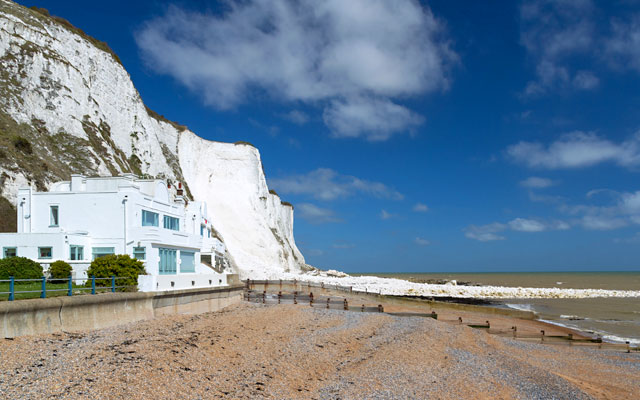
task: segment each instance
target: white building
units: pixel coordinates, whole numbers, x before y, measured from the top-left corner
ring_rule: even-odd
[[[1,257],[22,256],[41,263],[46,271],[55,260],[63,260],[72,265],[74,278],[87,278],[86,271],[93,259],[108,254],[128,254],[144,262],[148,276],[139,276],[139,289],[145,291],[153,291],[227,285],[228,273],[223,273],[226,261],[222,256],[225,251],[223,243],[216,237],[207,213],[206,203],[185,201],[180,183],[177,189],[163,180],[139,179],[130,174],[117,177],[86,177],[74,174],[70,181],[57,182],[49,192],[37,192],[30,188],[19,189],[17,200],[17,233],[0,233]]]

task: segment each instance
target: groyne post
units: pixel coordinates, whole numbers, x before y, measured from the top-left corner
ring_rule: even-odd
[[[294,291],[294,295],[293,300],[294,304],[297,304],[297,291]]]
[[[280,290],[278,293],[278,304],[282,304],[281,303],[282,292]]]
[[[330,307],[330,298],[327,298],[326,307],[328,310]]]
[[[314,293],[310,292],[309,297],[310,298],[309,303],[310,306],[313,306],[314,296],[313,298],[313,294]]]
[[[516,338],[517,336],[517,326],[513,326],[511,329],[513,330],[513,337]]]
[[[545,332],[544,330],[539,331],[541,332],[541,342],[544,342]]]
[[[343,301],[343,306],[344,310],[348,310],[348,302],[346,298]]]

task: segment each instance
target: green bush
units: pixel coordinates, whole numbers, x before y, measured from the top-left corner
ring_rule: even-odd
[[[126,279],[116,279],[116,286],[126,286],[133,287],[137,286],[138,275],[145,275],[144,263],[127,255],[107,255],[94,259],[87,271],[87,277],[95,276],[97,278],[109,278],[113,276]],[[111,286],[111,280],[96,280],[96,286]],[[123,288],[118,291],[124,291],[128,288]],[[90,280],[86,282],[90,285]]]
[[[37,279],[43,277],[43,269],[41,265],[30,259],[23,257],[9,257],[11,258],[0,259],[0,279],[8,279],[12,276],[17,279]]]
[[[14,136],[12,139],[13,144],[15,148],[22,152],[26,154],[32,154],[33,152],[31,144],[28,140],[20,136]]]
[[[62,283],[67,281],[72,272],[72,268],[70,264],[61,260],[53,262],[49,268],[50,277],[53,283]]]

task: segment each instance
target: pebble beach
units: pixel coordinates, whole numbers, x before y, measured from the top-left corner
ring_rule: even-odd
[[[196,315],[174,315],[97,331],[30,336],[0,340],[0,397],[4,399],[239,399],[262,398],[287,399],[403,399],[418,398],[451,399],[517,398],[522,399],[629,399],[640,393],[640,354],[589,348],[555,346],[522,342],[427,318],[394,316],[385,314],[349,312],[311,308],[298,305],[264,305],[243,303],[226,308],[221,312]]]

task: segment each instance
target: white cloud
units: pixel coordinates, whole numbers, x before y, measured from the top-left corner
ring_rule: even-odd
[[[540,232],[546,230],[545,225],[539,221],[528,219],[520,218],[516,218],[508,223],[509,227],[513,230],[523,232]]]
[[[628,221],[622,218],[609,216],[587,215],[582,218],[581,223],[584,228],[591,230],[612,230],[620,228],[628,225]]]
[[[457,56],[450,48],[443,23],[434,17],[430,9],[413,0],[338,0],[264,1],[256,0],[224,2],[226,9],[219,15],[192,12],[173,6],[162,16],[147,22],[136,35],[136,41],[147,64],[158,72],[172,76],[188,88],[202,95],[206,103],[220,109],[230,109],[265,94],[280,102],[303,102],[307,105],[325,107],[324,117],[336,137],[364,137],[371,140],[382,140],[397,132],[409,129],[422,122],[422,117],[395,103],[393,99],[405,98],[445,89],[449,86],[449,69],[457,60]],[[366,121],[366,116],[377,117],[377,122]],[[376,113],[381,113],[391,121],[383,120]]]
[[[416,237],[414,241],[418,246],[427,246],[431,244],[432,243],[428,240],[420,237]]]
[[[599,78],[592,73],[594,72],[582,70],[577,72],[573,79],[573,84],[576,88],[584,90],[588,90],[593,89],[599,86]]]
[[[308,195],[320,200],[332,200],[349,197],[358,194],[370,195],[374,197],[395,200],[402,200],[404,196],[402,194],[380,182],[370,181],[347,175],[342,175],[331,169],[325,168],[319,168],[306,174],[294,175],[288,177],[271,179],[269,181],[269,186],[274,188],[279,192],[290,194],[299,194]]]
[[[309,222],[313,224],[331,223],[342,222],[342,220],[336,216],[333,210],[322,208],[310,203],[301,203],[296,205],[296,215]]]
[[[387,220],[392,218],[396,216],[395,214],[390,213],[383,209],[382,209],[380,214],[380,218],[383,220]]]
[[[520,182],[520,185],[527,188],[536,189],[546,188],[554,185],[556,183],[550,179],[546,178],[536,177],[532,176]]]
[[[554,221],[548,222],[535,219],[516,218],[508,222],[509,228],[514,231],[523,232],[539,232],[551,230],[565,230],[570,229],[570,225],[563,221]]]
[[[605,50],[609,60],[615,67],[636,69],[640,73],[640,13],[632,15],[627,21],[616,19],[612,21],[612,36],[606,41]]]
[[[351,98],[344,100],[335,100],[324,110],[323,117],[324,122],[331,130],[334,137],[350,138],[365,137],[370,141],[383,141],[388,139],[394,134],[410,130],[424,123],[424,118],[404,107],[385,99],[365,98]]]
[[[429,207],[425,204],[421,203],[416,203],[413,207],[413,211],[416,212],[420,212],[422,213],[427,212],[429,211]]]
[[[594,6],[590,0],[557,1],[549,0],[530,0],[523,3],[520,9],[520,36],[522,44],[536,64],[536,79],[528,83],[525,89],[525,95],[538,95],[555,88],[572,86],[578,89],[591,89],[597,86],[598,78],[590,71],[580,71],[576,73],[571,71],[569,59],[574,56],[588,53],[593,48],[595,40],[593,16]]]
[[[505,237],[497,234],[507,229],[506,225],[499,223],[493,223],[489,224],[480,226],[472,225],[464,229],[465,235],[468,238],[480,241],[482,242],[500,240],[505,240]]]
[[[578,218],[576,223],[589,230],[610,230],[617,229],[634,224],[640,224],[640,191],[620,193],[612,190],[603,189],[589,191],[586,196],[589,200],[600,194],[605,194],[607,199],[610,199],[609,204],[603,205],[588,205],[583,204],[575,205],[561,204],[560,211]]]
[[[620,166],[629,167],[640,165],[640,134],[635,135],[626,141],[615,143],[592,132],[576,131],[562,135],[559,139],[547,146],[537,142],[521,142],[507,148],[506,153],[513,160],[531,167],[536,167],[552,169],[586,167],[605,162],[612,162]]]
[[[298,125],[302,125],[306,124],[309,120],[309,119],[308,115],[301,111],[297,110],[293,110],[282,116],[286,119]]]
[[[544,221],[536,219],[516,218],[506,224],[495,222],[490,224],[478,226],[476,225],[471,225],[464,229],[465,235],[468,238],[480,241],[506,240],[504,236],[499,233],[509,230],[520,232],[525,232],[532,233],[553,230],[565,230],[570,229],[570,225],[563,221]]]

